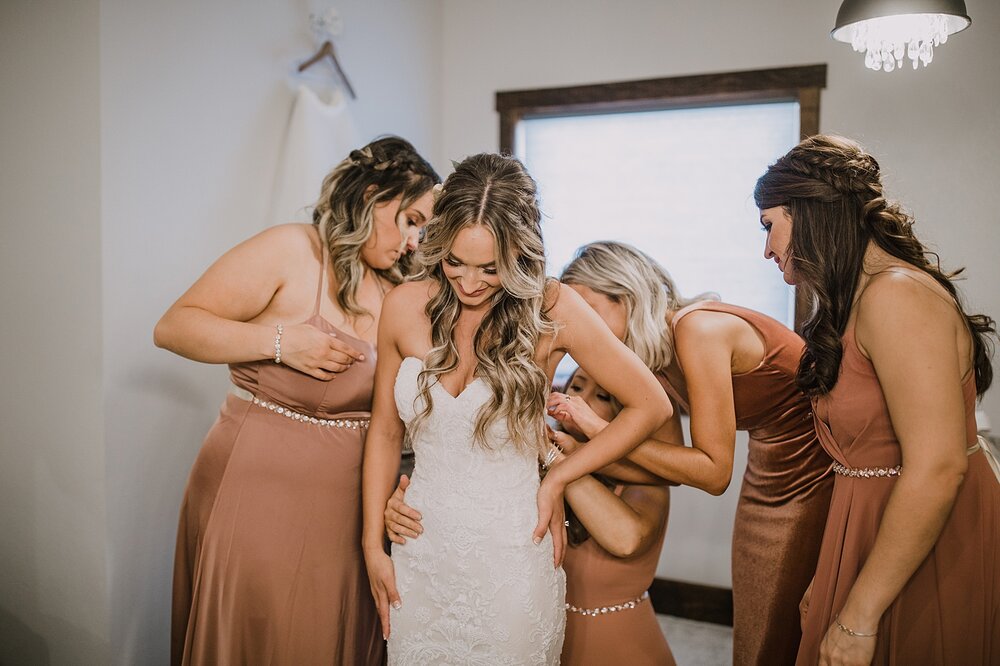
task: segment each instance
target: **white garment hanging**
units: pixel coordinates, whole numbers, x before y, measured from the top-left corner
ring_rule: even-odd
[[[354,149],[361,146],[359,135],[346,100],[339,90],[333,89],[328,102],[321,99],[313,89],[304,84],[299,86],[287,127],[276,174],[268,218],[269,225],[312,221],[312,208],[319,197],[323,178]]]

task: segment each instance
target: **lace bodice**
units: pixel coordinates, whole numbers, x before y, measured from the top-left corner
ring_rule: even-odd
[[[478,378],[454,398],[438,383],[431,387],[432,410],[412,440],[416,464],[405,501],[422,513],[424,533],[402,546],[394,545],[392,554],[403,607],[392,614],[389,647],[389,664],[557,664],[563,638],[565,583],[562,570],[553,568],[551,539],[547,536],[537,547],[530,538],[537,519],[536,496],[539,482],[535,452],[518,450],[510,440],[504,422],[493,423],[487,435],[488,447],[473,444],[472,435],[477,413],[489,397],[489,387]],[[421,407],[416,381],[423,364],[418,358],[404,358],[397,375],[394,392],[399,416],[408,427]]]

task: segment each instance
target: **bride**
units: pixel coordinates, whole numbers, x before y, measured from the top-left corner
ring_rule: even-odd
[[[560,567],[565,541],[562,495],[567,484],[623,456],[662,424],[672,413],[667,397],[648,369],[615,336],[574,290],[547,279],[535,183],[515,158],[483,153],[464,160],[444,184],[422,246],[425,279],[398,286],[385,299],[380,322],[373,412],[363,460],[364,554],[392,664],[558,664],[565,620],[564,577]],[[582,450],[559,464],[539,483],[536,458],[545,445],[543,414],[555,367],[567,352],[624,405],[618,416]],[[414,446],[415,468],[406,499],[423,514],[422,538],[393,547],[391,559],[383,550],[384,509],[394,486],[404,437]]]

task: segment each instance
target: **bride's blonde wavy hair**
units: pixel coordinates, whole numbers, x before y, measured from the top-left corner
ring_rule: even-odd
[[[638,356],[653,373],[665,370],[673,358],[673,339],[666,319],[668,312],[674,312],[692,303],[704,300],[718,300],[718,294],[704,293],[692,299],[682,297],[668,272],[650,256],[628,244],[612,241],[599,241],[582,246],[560,276],[562,283],[584,286],[625,306],[627,323],[623,343]]]
[[[441,180],[431,165],[404,139],[392,135],[375,140],[362,148],[353,151],[324,178],[320,197],[313,208],[313,221],[329,250],[332,270],[337,283],[336,300],[343,312],[351,318],[371,314],[358,303],[356,295],[365,271],[360,253],[373,234],[375,206],[401,197],[400,210],[407,208]],[[393,284],[399,284],[416,270],[411,257],[404,257],[390,268],[375,272]]]
[[[431,323],[432,347],[418,376],[419,397],[424,407],[409,428],[410,440],[433,408],[432,386],[444,375],[455,370],[460,359],[453,335],[462,306],[441,268],[460,230],[481,224],[493,235],[497,270],[501,285],[475,335],[473,345],[478,365],[476,375],[491,389],[491,398],[479,411],[475,420],[474,443],[490,449],[486,431],[501,418],[505,421],[511,440],[519,450],[539,450],[544,442],[543,414],[550,387],[547,375],[534,361],[539,338],[554,331],[554,326],[544,310],[547,283],[536,184],[518,159],[496,154],[481,154],[465,158],[447,179],[434,207],[434,216],[427,226],[420,257],[424,270],[421,276],[437,281],[439,287],[425,308]]]

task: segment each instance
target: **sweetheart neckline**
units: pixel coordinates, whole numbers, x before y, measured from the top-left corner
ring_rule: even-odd
[[[457,395],[453,395],[443,385],[439,379],[437,379],[432,387],[437,386],[453,401],[458,401],[469,391],[471,387],[482,380],[482,378],[477,376],[462,389]],[[411,359],[418,362],[423,369],[425,360],[424,359],[416,356],[408,355],[403,357],[403,362]]]

